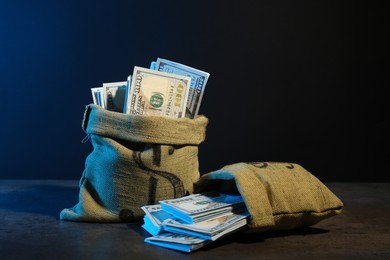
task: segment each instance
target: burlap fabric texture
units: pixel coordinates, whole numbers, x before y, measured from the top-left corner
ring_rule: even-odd
[[[218,190],[222,192],[239,192],[243,197],[251,216],[248,232],[256,232],[268,230],[285,230],[298,228],[313,225],[324,219],[337,215],[342,211],[343,205],[342,201],[332,192],[317,178],[298,164],[288,163],[264,162],[256,163],[239,163],[226,166],[219,170],[211,172],[202,176],[195,186],[195,192],[204,192],[210,190]]]
[[[59,216],[61,220],[101,222],[129,222],[141,219],[144,214],[140,207],[149,204],[157,204],[159,200],[177,198],[193,193],[193,184],[199,179],[198,146],[204,140],[208,119],[202,115],[192,119],[185,118],[175,119],[165,117],[129,115],[105,110],[98,106],[91,104],[86,107],[82,127],[87,134],[93,146],[93,150],[86,159],[84,171],[80,180],[79,193],[79,201],[73,208],[63,209]]]

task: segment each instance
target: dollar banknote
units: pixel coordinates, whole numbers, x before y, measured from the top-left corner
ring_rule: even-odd
[[[147,115],[166,116],[174,118],[180,118],[184,117],[187,103],[187,99],[191,80],[189,77],[167,73],[135,66],[133,71],[129,94],[127,100],[126,114],[143,115]]]
[[[131,85],[132,75],[130,75],[127,77],[126,86],[127,86],[126,91],[124,104],[123,113],[127,113],[125,112],[128,111],[129,107],[128,109],[129,103],[129,97],[131,89]]]
[[[185,222],[190,224],[199,222],[231,212],[242,210],[246,207],[243,199],[241,195],[226,194],[215,192],[207,192],[209,193],[195,194],[176,199],[162,200],[160,204],[163,210],[179,218]]]
[[[166,212],[162,210],[162,209],[161,205],[146,205],[141,207],[141,208],[145,213],[146,215],[153,224],[153,225],[158,226],[162,226],[162,224],[164,220],[174,218],[173,216]]]
[[[103,88],[101,87],[97,87],[95,88],[91,88],[91,90],[93,101],[94,104],[99,106],[104,107],[103,100]]]
[[[146,238],[144,241],[149,244],[161,247],[167,248],[184,252],[191,252],[200,248],[212,242],[205,240],[192,236],[178,234],[170,233],[166,233]]]
[[[147,232],[153,235],[155,235],[160,234],[164,232],[163,227],[163,222],[168,219],[180,220],[162,210],[161,206],[159,205],[146,205],[141,207],[145,214],[143,220],[144,220],[144,224],[142,226]]]
[[[126,81],[122,81],[122,82],[103,83],[104,108],[110,111],[121,112],[123,112],[125,104],[125,99],[127,87],[127,83]]]
[[[194,236],[177,234],[173,233],[165,233],[160,235],[152,237],[149,237],[148,240],[159,241],[171,242],[175,243],[186,244],[198,244],[206,241],[203,239],[198,238]]]
[[[209,73],[175,62],[166,59],[158,58],[156,62],[151,64],[151,68],[155,69],[155,70],[174,74],[179,75],[187,76],[191,78],[191,82],[188,94],[188,100],[187,104],[186,117],[190,118],[194,118],[198,114],[200,106],[205,89],[206,84],[210,75]]]
[[[241,213],[230,213],[220,216],[216,218],[212,218],[201,222],[191,224],[183,223],[181,220],[167,219],[163,221],[163,229],[166,231],[186,235],[192,235],[203,239],[215,241],[221,237],[239,229],[247,224],[247,219],[250,215],[248,211],[244,211]]]
[[[147,215],[144,215],[142,228],[144,229],[149,233],[154,236],[159,234],[164,233],[164,231],[162,227],[162,224],[161,226],[157,226],[151,221]]]

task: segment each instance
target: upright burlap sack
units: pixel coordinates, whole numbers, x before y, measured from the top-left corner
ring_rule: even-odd
[[[239,163],[226,166],[219,170],[203,175],[195,186],[195,193],[203,192],[211,190],[216,190],[224,192],[238,192],[243,196],[246,205],[251,215],[251,218],[248,225],[249,231],[256,232],[268,230],[285,230],[298,228],[315,224],[322,220],[338,214],[342,211],[343,204],[339,198],[333,193],[317,178],[298,164],[288,163],[261,162],[257,163]]]
[[[159,200],[177,198],[193,193],[193,185],[200,177],[198,163],[198,146],[205,138],[205,133],[208,119],[202,115],[192,119],[185,118],[175,119],[164,117],[129,115],[105,110],[95,105],[87,105],[85,112],[82,127],[89,137],[94,149],[86,159],[85,168],[80,181],[79,192],[79,202],[72,208],[61,210],[60,220],[103,222],[126,222],[139,220],[144,214],[140,207],[149,204],[157,204]]]

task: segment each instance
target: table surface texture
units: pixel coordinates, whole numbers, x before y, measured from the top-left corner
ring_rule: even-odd
[[[141,227],[141,223],[94,223],[59,221],[59,214],[62,209],[74,206],[78,201],[78,180],[0,180],[0,259],[194,259],[386,259],[390,259],[390,183],[326,183],[324,184],[344,202],[343,212],[339,215],[325,220],[313,226],[291,231],[270,231],[254,234],[240,232],[227,236],[191,253],[184,253],[147,244],[143,240],[150,235]]]

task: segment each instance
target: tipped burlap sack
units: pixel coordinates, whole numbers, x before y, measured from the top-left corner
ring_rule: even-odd
[[[87,134],[93,146],[93,150],[86,159],[85,168],[80,181],[79,194],[79,202],[72,208],[61,210],[60,220],[103,222],[126,222],[139,220],[144,214],[140,207],[149,204],[157,204],[159,200],[177,198],[193,193],[193,184],[199,179],[198,146],[205,138],[205,132],[208,120],[205,116],[199,116],[194,119],[183,118],[175,119],[164,117],[129,115],[105,110],[95,105],[87,105],[82,125],[83,129]]]
[[[239,192],[243,197],[251,216],[248,226],[250,231],[255,232],[267,230],[285,230],[298,228],[315,224],[322,220],[338,214],[342,211],[343,204],[339,198],[333,193],[319,180],[309,172],[299,165],[290,163],[260,162],[258,163],[239,163],[226,166],[219,170],[203,175],[195,186],[195,193],[203,192],[211,190],[216,190],[224,192]]]

